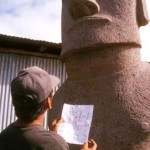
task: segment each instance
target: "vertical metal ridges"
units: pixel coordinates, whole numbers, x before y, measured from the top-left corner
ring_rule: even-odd
[[[38,66],[42,68],[48,72],[49,73],[57,76],[61,79],[61,83],[60,85],[64,82],[66,78],[66,74],[65,65],[57,58],[46,58],[35,56],[29,56],[10,53],[0,53],[0,132],[4,129],[11,123],[16,120],[16,115],[15,117],[14,109],[11,102],[10,87],[10,83],[11,81],[23,67],[24,68],[31,66]],[[46,115],[44,123],[45,128],[47,128],[47,115]]]

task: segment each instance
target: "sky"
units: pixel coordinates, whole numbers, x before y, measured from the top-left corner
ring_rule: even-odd
[[[33,39],[59,43],[61,40],[61,34],[60,36],[61,28],[60,26],[61,22],[61,0],[0,0],[0,34],[12,35],[15,36],[28,38]]]
[[[50,42],[59,43],[61,42],[61,0],[0,0],[0,34],[9,35],[26,38],[37,40],[41,40]],[[141,55],[143,60],[150,61],[150,22],[148,25],[141,28],[140,29],[140,30],[142,45]],[[146,0],[149,16],[150,18],[150,0]]]

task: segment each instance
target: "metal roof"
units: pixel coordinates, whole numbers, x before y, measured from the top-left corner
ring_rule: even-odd
[[[11,36],[0,34],[0,46],[1,48],[5,48],[5,49],[9,48],[17,50],[22,50],[28,52],[44,53],[47,54],[60,55],[61,51],[61,43],[55,43],[44,41],[39,40],[35,40],[24,38],[19,37]]]

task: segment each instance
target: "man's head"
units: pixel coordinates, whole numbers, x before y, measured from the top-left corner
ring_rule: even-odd
[[[77,51],[83,49],[94,49],[104,46],[108,46],[114,44],[132,44],[140,47],[139,27],[148,24],[148,18],[145,0],[63,0],[62,3],[62,55],[68,52],[73,51]]]
[[[37,118],[40,114],[45,112],[46,108],[46,104],[49,97],[52,97],[52,93],[54,89],[59,83],[59,79],[55,76],[49,75],[46,71],[41,69],[41,68],[34,66],[32,67],[26,68],[22,70],[18,73],[17,77],[14,78],[11,83],[11,93],[14,106],[17,117],[23,121],[31,121]]]

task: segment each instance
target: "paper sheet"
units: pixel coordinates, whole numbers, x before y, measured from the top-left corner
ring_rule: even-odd
[[[92,105],[74,105],[64,104],[62,114],[63,123],[60,126],[58,130],[58,134],[59,134],[69,143],[78,144],[82,144],[88,140],[88,137],[91,125],[92,118],[93,114],[93,110],[94,106]]]

